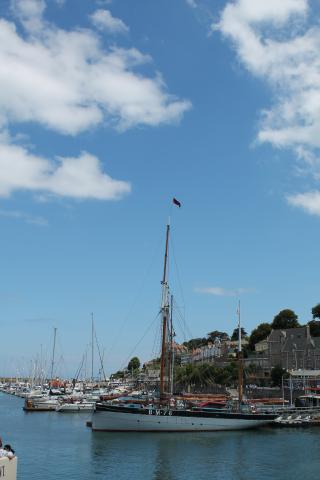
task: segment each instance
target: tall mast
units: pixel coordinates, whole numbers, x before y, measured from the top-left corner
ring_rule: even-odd
[[[167,379],[168,391],[171,395],[171,382],[172,362],[172,335],[173,331],[172,324],[172,300],[173,296],[171,294],[170,299],[170,315],[168,319],[168,332],[167,339],[168,337],[167,348],[167,358],[168,362],[167,367]]]
[[[55,354],[56,340],[56,335],[57,329],[58,328],[54,327],[54,332],[53,349],[51,365],[51,373],[50,378],[52,381],[53,377],[53,374],[55,358]]]
[[[240,300],[239,300],[237,312],[238,314],[238,367],[238,390],[239,410],[241,405],[243,398],[243,368],[242,349],[241,328],[241,321],[240,304]]]
[[[167,324],[169,316],[168,288],[167,277],[167,268],[168,254],[169,240],[170,226],[168,222],[166,232],[166,240],[164,262],[164,266],[162,284],[162,303],[161,307],[162,317],[162,342],[161,355],[160,378],[160,402],[164,400],[165,396],[165,362],[166,356],[167,328]]]
[[[91,381],[93,384],[94,374],[94,326],[93,313],[91,313],[91,338],[91,360]]]
[[[175,359],[174,342],[174,338],[175,334],[173,330],[173,295],[171,295],[171,300],[170,304],[171,308],[170,315],[170,354],[171,352],[170,359],[170,392],[171,396],[173,395],[174,385],[174,363]]]

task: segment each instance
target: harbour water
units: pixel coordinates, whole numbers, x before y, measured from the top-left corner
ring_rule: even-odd
[[[190,434],[176,434],[94,433],[85,424],[89,417],[85,414],[27,413],[22,410],[23,400],[19,398],[0,393],[0,434],[5,442],[12,444],[19,457],[18,480],[51,480],[59,478],[66,480],[100,480],[104,479],[127,480],[262,480],[318,480],[320,473],[320,428],[315,427],[301,429],[289,428],[266,428],[252,431]]]

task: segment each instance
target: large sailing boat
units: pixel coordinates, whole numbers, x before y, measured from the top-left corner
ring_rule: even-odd
[[[166,238],[162,287],[162,299],[161,310],[162,332],[161,360],[160,371],[160,396],[158,402],[147,406],[136,408],[105,403],[97,403],[92,419],[92,431],[145,432],[179,432],[232,430],[249,429],[271,423],[277,416],[273,414],[257,413],[250,412],[247,405],[243,405],[242,398],[242,381],[243,377],[242,370],[242,359],[241,348],[239,348],[239,400],[236,408],[225,409],[220,411],[203,408],[178,408],[172,395],[172,388],[173,362],[168,361],[168,343],[172,345],[172,326],[170,329],[170,300],[167,273],[169,245],[170,225],[168,224],[166,230]]]

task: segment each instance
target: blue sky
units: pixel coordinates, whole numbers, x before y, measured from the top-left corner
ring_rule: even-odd
[[[154,320],[158,312],[166,220],[171,215],[174,257],[170,271],[170,284],[187,326],[177,325],[178,341],[217,329],[231,332],[236,324],[236,304],[241,298],[243,326],[250,332],[259,322],[269,322],[282,308],[294,308],[302,323],[311,320],[311,309],[319,300],[319,240],[320,52],[319,0],[254,0],[175,0],[151,1],[3,0],[0,5],[0,245],[1,249],[0,322],[3,334],[0,355],[3,373],[30,372],[31,362],[42,349],[49,360],[54,326],[58,328],[58,358],[64,357],[56,373],[73,376],[90,341],[90,315],[92,311],[108,373],[124,366],[132,352],[145,361],[157,352],[159,324]],[[171,207],[173,195],[181,201],[182,209]]]

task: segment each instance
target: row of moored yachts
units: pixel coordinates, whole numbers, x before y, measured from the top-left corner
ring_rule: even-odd
[[[26,411],[55,411],[63,413],[66,412],[94,412],[96,405],[102,398],[111,399],[128,393],[128,387],[119,385],[118,386],[98,387],[93,385],[85,387],[83,383],[68,387],[51,389],[48,385],[31,387],[26,384],[20,383],[0,383],[0,391],[9,394],[17,396],[25,399],[23,409]]]

